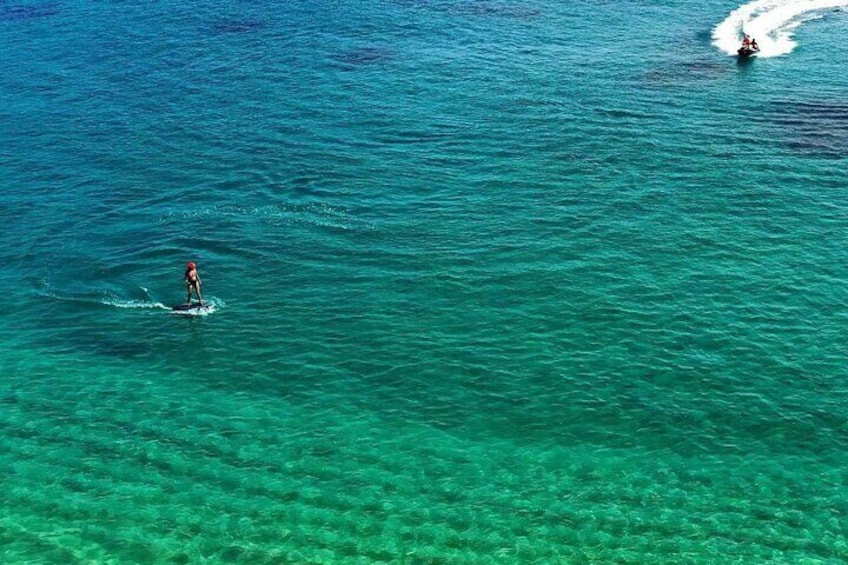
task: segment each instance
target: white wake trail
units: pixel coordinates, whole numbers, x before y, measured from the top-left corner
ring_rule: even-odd
[[[169,309],[167,306],[160,302],[151,302],[128,299],[112,298],[107,298],[102,300],[102,304],[119,308],[130,309]]]
[[[822,17],[822,11],[848,7],[848,0],[755,0],[736,9],[723,21],[714,28],[712,36],[714,45],[726,53],[735,55],[740,45],[743,34],[747,34],[756,40],[760,47],[759,57],[774,57],[790,53],[796,46],[793,35],[795,29],[805,21]]]

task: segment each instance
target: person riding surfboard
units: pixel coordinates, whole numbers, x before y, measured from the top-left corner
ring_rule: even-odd
[[[196,264],[193,260],[187,263],[187,264],[184,276],[187,290],[187,305],[191,305],[192,292],[196,293],[199,301],[199,305],[203,307],[203,301],[201,291],[202,282],[198,272]]]

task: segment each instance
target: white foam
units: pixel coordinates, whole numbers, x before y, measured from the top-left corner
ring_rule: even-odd
[[[167,306],[159,302],[152,302],[136,300],[129,300],[114,298],[116,299],[105,299],[101,302],[105,305],[120,308],[132,309],[133,308],[162,309],[168,309]]]
[[[760,47],[759,57],[774,57],[790,53],[796,46],[793,35],[795,29],[804,22],[821,16],[824,10],[839,8],[848,8],[848,0],[756,0],[741,6],[729,14],[727,18],[714,28],[712,36],[714,45],[725,53],[736,54],[744,33],[755,39]]]

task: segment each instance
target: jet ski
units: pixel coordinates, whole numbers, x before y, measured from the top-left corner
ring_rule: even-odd
[[[744,37],[741,45],[737,51],[737,53],[740,59],[746,59],[758,53],[760,49],[755,39],[751,39],[747,34]]]
[[[739,58],[748,58],[753,56],[759,52],[759,48],[753,48],[749,46],[741,46],[737,51]]]

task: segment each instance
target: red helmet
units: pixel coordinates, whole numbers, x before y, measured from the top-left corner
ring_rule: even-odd
[[[187,268],[190,269],[195,269],[196,267],[196,266],[195,262],[191,261],[187,263]]]

